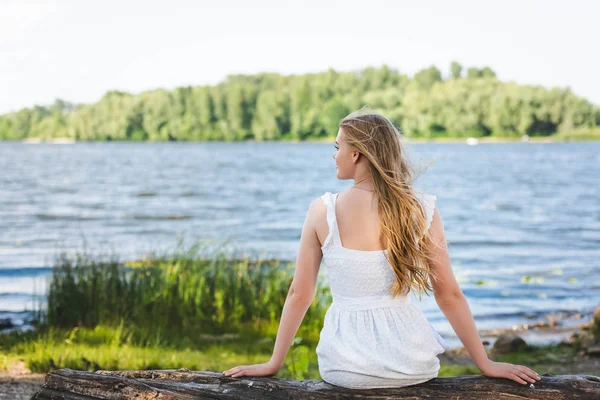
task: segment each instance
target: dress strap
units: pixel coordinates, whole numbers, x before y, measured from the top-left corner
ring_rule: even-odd
[[[333,222],[332,239],[334,244],[337,245],[341,246],[341,238],[339,232],[336,214],[335,213],[336,204],[339,193],[336,193],[331,195],[331,196],[333,200],[333,204],[331,214],[332,212]]]
[[[327,220],[329,231],[328,235],[324,242],[323,247],[327,246],[329,242],[331,242],[336,245],[341,245],[341,240],[339,234],[335,212],[335,203],[337,198],[337,194],[332,194],[331,192],[327,192],[321,197],[327,208]]]

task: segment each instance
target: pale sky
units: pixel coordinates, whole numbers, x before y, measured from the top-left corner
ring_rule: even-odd
[[[209,1],[59,0],[50,1],[0,0],[0,114],[39,104],[48,105],[58,98],[77,103],[97,102],[109,89],[135,93],[156,88],[172,88],[185,85],[214,84],[225,79],[227,74],[269,72],[296,74],[328,70],[347,71],[386,64],[412,76],[419,69],[435,64],[447,76],[451,60],[456,60],[464,66],[490,66],[502,80],[535,85],[569,87],[578,95],[600,105],[599,57],[598,52],[600,1],[569,0],[471,1],[454,0],[368,1]]]

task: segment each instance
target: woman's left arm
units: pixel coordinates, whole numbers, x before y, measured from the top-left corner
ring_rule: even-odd
[[[227,376],[237,377],[244,376],[258,376],[275,375],[283,366],[286,356],[305,315],[313,300],[315,292],[317,278],[322,258],[321,246],[315,229],[320,218],[326,218],[326,207],[318,198],[313,200],[307,213],[301,235],[294,276],[283,308],[272,357],[267,363],[237,366],[223,372]]]

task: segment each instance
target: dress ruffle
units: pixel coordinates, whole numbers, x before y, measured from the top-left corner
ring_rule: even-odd
[[[426,217],[427,225],[426,225],[428,230],[433,219],[436,201],[438,196],[434,195],[425,193],[420,195],[421,204],[424,208]]]
[[[437,355],[445,351],[446,344],[433,328],[420,309],[413,304],[389,307],[360,310],[346,310],[332,304],[326,314],[324,324],[316,351],[319,362],[319,369],[322,379],[336,385],[351,388],[401,387],[416,384],[437,377],[440,365]]]

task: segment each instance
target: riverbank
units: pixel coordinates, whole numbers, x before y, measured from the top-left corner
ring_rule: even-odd
[[[478,137],[474,138],[464,137],[449,137],[445,138],[441,137],[431,138],[416,138],[403,136],[403,142],[407,144],[424,144],[428,143],[451,144],[469,144],[473,145],[482,144],[524,143],[553,143],[576,142],[600,142],[600,130],[587,133],[558,134],[549,136],[534,136],[514,137]],[[336,138],[325,138],[323,139],[315,139],[307,140],[307,142],[328,143],[334,143]],[[285,142],[302,143],[301,141],[295,140],[280,140]]]
[[[31,322],[32,330],[26,331],[14,330],[0,336],[0,370],[5,370],[2,387],[37,384],[26,381],[54,369],[67,368],[91,371],[101,369],[114,370],[179,369],[222,371],[236,365],[266,362],[271,355],[285,298],[295,269],[295,264],[277,259],[250,258],[219,252],[206,252],[198,245],[130,262],[121,262],[114,258],[88,254],[63,255],[52,269],[52,278],[45,312]],[[600,326],[600,311],[594,316],[585,314],[560,312],[546,315],[542,322],[506,326],[502,329],[480,331],[481,338],[492,359],[540,367],[539,373],[552,372],[559,366],[570,366],[588,374],[600,375],[596,361],[585,361],[588,355],[576,341],[591,326]],[[332,299],[327,286],[319,286],[278,377],[289,379],[320,379],[315,351],[325,313]],[[462,348],[448,350],[440,358],[442,365],[439,376],[480,374]],[[533,346],[512,354],[493,354],[496,343],[503,335],[516,333],[531,345],[543,336],[562,335],[560,342],[545,346]],[[588,341],[585,350],[595,344]]]
[[[45,373],[32,373],[27,367],[25,361],[16,361],[5,367],[5,369],[0,369],[0,399],[21,400],[29,400],[33,394],[40,390],[45,381]]]
[[[434,137],[410,137],[403,135],[402,137],[405,143],[445,143],[452,144],[456,143],[476,145],[476,144],[509,143],[553,143],[576,142],[596,142],[600,141],[600,128],[594,129],[580,129],[564,133],[557,133],[545,136],[531,136],[527,135],[517,136],[493,136],[471,137],[464,136],[442,137],[438,136]],[[95,142],[113,142],[112,140],[108,141],[102,140],[77,140],[68,137],[46,138],[30,137],[18,141],[27,144],[67,144]],[[335,143],[335,137],[312,137],[302,140],[291,138],[281,137],[275,140],[259,140],[251,139],[240,141],[229,141],[233,143],[245,142],[250,143],[268,143],[273,142],[296,143]],[[214,142],[212,141],[200,141],[172,140],[167,142],[180,143],[193,143]],[[160,141],[137,141],[119,140],[116,142],[149,143],[156,143]]]
[[[491,360],[525,365],[531,368],[539,374],[549,373],[555,375],[567,374],[600,376],[600,354],[592,353],[593,346],[600,343],[600,335],[591,342],[590,337],[594,335],[593,329],[600,327],[600,307],[596,312],[596,319],[577,328],[571,336],[557,345],[545,346],[532,346],[511,352],[498,352],[500,348],[493,347],[485,350]],[[35,393],[40,390],[45,380],[45,373],[33,373],[29,367],[31,360],[26,357],[4,355],[4,363],[0,363],[0,399],[28,400]],[[441,364],[439,376],[444,377],[463,375],[480,375],[481,371],[476,367],[465,348],[461,347],[456,349],[449,349],[438,356]],[[261,360],[240,359],[230,356],[227,360],[223,360],[223,365],[229,366],[233,364],[263,362],[268,358],[265,354]],[[186,367],[190,364],[183,363],[170,364],[172,363],[151,365],[146,369],[158,369]],[[301,379],[320,379],[315,365],[311,365],[312,370]],[[212,366],[206,365],[188,369],[221,371],[222,366]],[[93,371],[100,369],[108,369],[101,365],[90,365],[94,368],[70,367],[76,369],[82,369]],[[286,364],[277,376],[286,377],[290,366]],[[503,332],[512,332],[513,328],[508,326]],[[85,353],[81,358],[90,355]],[[314,356],[314,347],[311,352]],[[120,351],[113,348],[114,352]],[[165,357],[169,356],[168,352]]]

